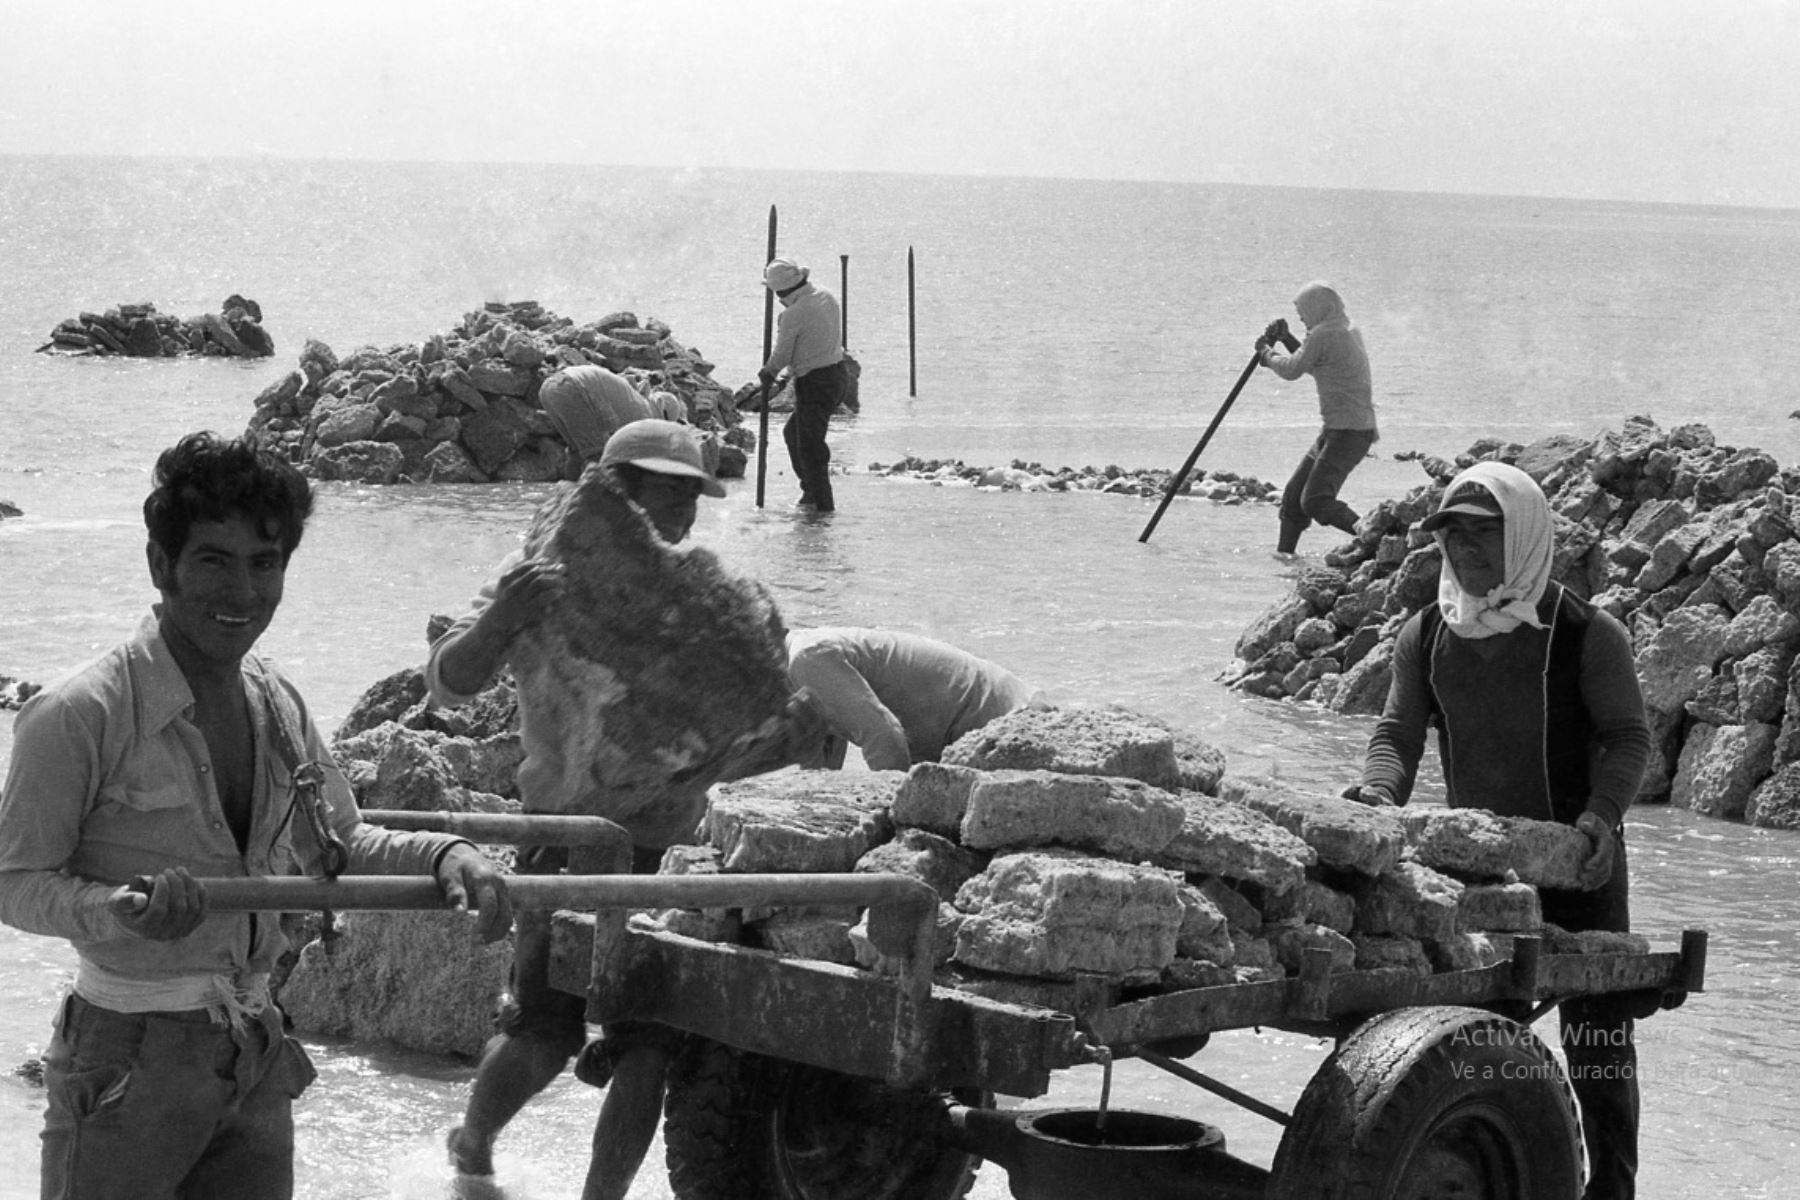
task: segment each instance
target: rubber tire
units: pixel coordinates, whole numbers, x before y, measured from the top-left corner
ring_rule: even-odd
[[[736,1051],[717,1042],[691,1037],[669,1070],[664,1136],[671,1191],[678,1200],[961,1200],[971,1188],[979,1158],[930,1136],[942,1107],[937,1096],[898,1092],[867,1080]],[[972,1102],[991,1104],[991,1097],[976,1096]]]
[[[1306,1086],[1274,1158],[1267,1194],[1269,1200],[1573,1200],[1582,1192],[1581,1144],[1573,1094],[1560,1064],[1528,1026],[1480,1009],[1445,1006],[1403,1009],[1371,1018],[1334,1051]]]

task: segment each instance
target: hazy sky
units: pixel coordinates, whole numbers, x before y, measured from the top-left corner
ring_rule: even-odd
[[[1126,178],[1522,194],[1800,207],[1800,0],[1274,0],[1253,4],[1160,0],[345,0],[0,2],[7,66],[0,84],[0,153],[179,154],[571,162]]]

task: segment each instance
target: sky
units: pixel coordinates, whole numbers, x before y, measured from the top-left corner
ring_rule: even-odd
[[[1273,0],[1259,4],[1188,0],[368,0],[158,0],[0,0],[7,68],[0,79],[0,154],[178,155],[582,163],[1223,182],[1800,208],[1800,0]]]

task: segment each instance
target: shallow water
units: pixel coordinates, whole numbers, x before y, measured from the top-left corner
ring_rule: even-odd
[[[840,512],[828,521],[795,517],[786,463],[771,463],[765,511],[746,482],[704,509],[695,539],[770,585],[790,622],[878,625],[936,635],[1006,664],[1062,700],[1125,703],[1194,729],[1226,751],[1232,771],[1336,788],[1354,776],[1368,722],[1230,694],[1215,681],[1244,625],[1285,594],[1292,566],[1272,558],[1273,511],[1178,501],[1147,546],[1137,541],[1153,505],[1111,496],[998,494],[871,476],[864,468],[912,454],[986,464],[1176,466],[1219,407],[1261,328],[1308,277],[1338,282],[1372,348],[1384,438],[1345,490],[1359,509],[1423,480],[1395,451],[1455,454],[1480,436],[1591,435],[1641,411],[1669,426],[1704,420],[1726,441],[1800,457],[1800,423],[1790,419],[1800,344],[1766,332],[1800,301],[1800,213],[1278,189],[902,177],[316,163],[0,159],[0,492],[27,515],[0,523],[0,673],[42,681],[127,636],[151,602],[139,511],[154,453],[193,428],[242,429],[255,394],[289,369],[304,337],[336,346],[422,340],[486,299],[534,298],[580,321],[623,307],[667,320],[682,340],[705,348],[729,387],[750,376],[760,344],[762,241],[768,203],[781,203],[783,244],[833,281],[836,253],[851,253],[850,339],[865,365],[862,417],[834,428]],[[1643,809],[1630,822],[1637,926],[1665,949],[1691,924],[1712,932],[1709,993],[1643,1025],[1645,1195],[1663,1199],[1788,1196],[1800,1106],[1786,1080],[1800,1045],[1793,886],[1800,836]],[[459,609],[518,537],[541,491],[521,487],[366,489],[327,485],[263,649],[287,668],[328,730],[374,680],[422,659],[427,617]],[[438,1143],[467,1095],[468,1067],[364,1046],[313,1044],[323,1077],[299,1108],[299,1172],[304,1200],[433,1195],[441,1180]],[[260,300],[279,348],[271,362],[72,360],[30,353],[65,315],[142,298],[179,314],[209,310],[234,290]],[[501,1170],[541,1200],[578,1195],[597,1096],[565,1077],[507,1134]],[[1246,389],[1200,463],[1280,482],[1317,422],[1309,388],[1261,376]],[[64,944],[0,928],[0,1067],[35,1056],[73,963]],[[1194,1064],[1280,1107],[1291,1106],[1326,1047],[1293,1035],[1246,1031],[1218,1037]],[[1113,1102],[1218,1123],[1238,1154],[1267,1163],[1277,1127],[1138,1063],[1119,1068]],[[0,1075],[0,1200],[33,1197],[41,1091]],[[918,396],[908,395],[904,251],[919,248]],[[1066,1072],[1041,1105],[1096,1104],[1098,1070]],[[658,1147],[632,1196],[668,1196]],[[989,1168],[974,1195],[999,1200],[1007,1187]],[[0,764],[10,753],[11,717],[0,713]],[[1315,556],[1333,543],[1314,533],[1301,546]]]

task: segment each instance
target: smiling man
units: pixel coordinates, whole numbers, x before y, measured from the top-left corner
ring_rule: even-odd
[[[47,1103],[40,1194],[47,1200],[290,1198],[293,1191],[293,1101],[315,1076],[304,1049],[286,1034],[267,981],[287,943],[273,914],[207,912],[206,878],[301,873],[341,849],[352,873],[434,874],[455,908],[478,902],[481,929],[490,940],[504,934],[511,917],[502,876],[465,840],[433,834],[395,833],[366,825],[294,686],[250,651],[281,605],[286,567],[312,507],[310,487],[291,465],[249,442],[199,432],[160,455],[145,510],[149,574],[162,599],[129,641],[47,687],[20,711],[0,812],[0,920],[30,932],[69,939],[80,958],[73,989],[62,1005],[46,1060]],[[317,807],[304,795],[319,778]]]

